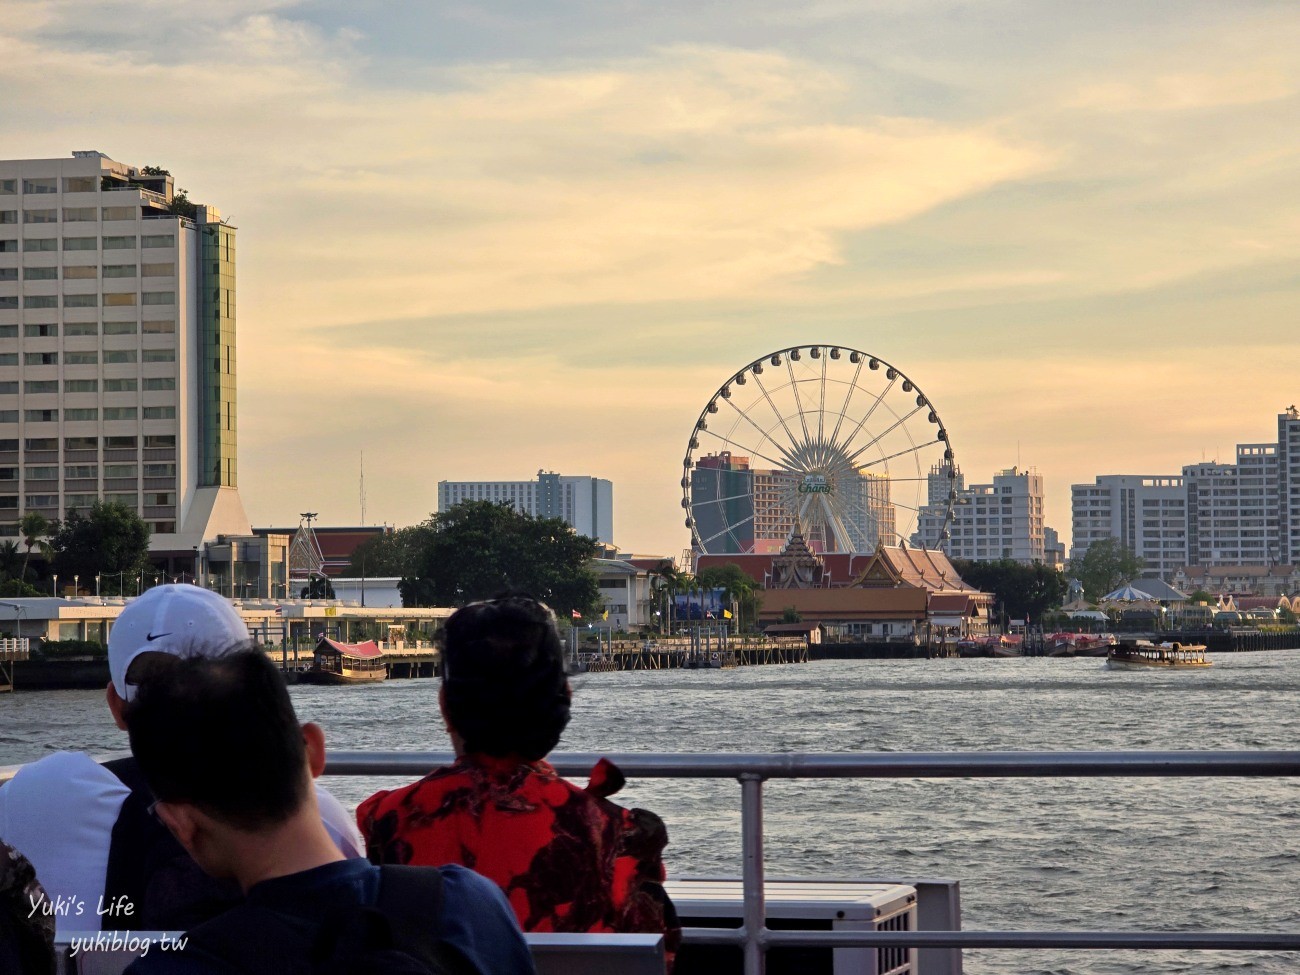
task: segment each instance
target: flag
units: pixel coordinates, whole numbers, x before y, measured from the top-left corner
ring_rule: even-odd
[[[574,609],[570,612],[573,619],[582,619],[582,614],[578,610]]]
[[[279,616],[283,616],[283,607],[278,604],[275,608],[275,615]]]
[[[730,610],[724,609],[723,614],[724,618],[731,619],[733,615]]]
[[[714,614],[711,610],[706,613],[706,618],[709,619],[715,619]]]
[[[608,620],[609,616],[609,612],[610,611],[606,610],[602,613],[602,620]]]

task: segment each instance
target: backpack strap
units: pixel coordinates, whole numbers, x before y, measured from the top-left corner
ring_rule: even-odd
[[[446,972],[452,975],[482,975],[477,968],[461,951],[441,938],[441,921],[444,899],[444,883],[441,871],[435,868],[400,865],[381,865],[380,887],[376,907],[388,920],[394,946],[420,960],[433,972]]]

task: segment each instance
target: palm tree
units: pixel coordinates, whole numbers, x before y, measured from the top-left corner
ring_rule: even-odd
[[[20,564],[20,555],[18,545],[14,540],[6,540],[0,543],[0,575],[7,577],[12,577],[16,574]]]
[[[671,633],[671,609],[673,598],[687,577],[677,569],[673,559],[664,559],[657,566],[650,570],[651,585],[660,596],[666,595],[665,611],[661,619],[661,627],[668,626],[667,632]]]
[[[50,558],[52,553],[49,544],[43,539],[50,529],[50,524],[46,518],[38,512],[28,512],[20,519],[19,530],[26,547],[26,552],[22,565],[21,576],[22,580],[26,581],[29,560],[33,548],[38,548],[46,559]]]

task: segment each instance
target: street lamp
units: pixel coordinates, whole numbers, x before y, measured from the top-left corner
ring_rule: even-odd
[[[54,573],[52,579],[53,577],[53,594],[56,598],[58,595],[58,574]]]
[[[79,574],[74,574],[74,598],[80,598],[79,585]]]
[[[100,594],[101,574],[97,573],[95,578],[96,580],[96,598],[100,598]]]

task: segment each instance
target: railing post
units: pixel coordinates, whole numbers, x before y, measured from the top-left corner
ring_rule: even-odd
[[[742,792],[743,898],[743,919],[745,938],[743,949],[745,975],[764,975],[766,942],[765,911],[762,794],[763,777],[755,773],[745,773],[739,776]]]

